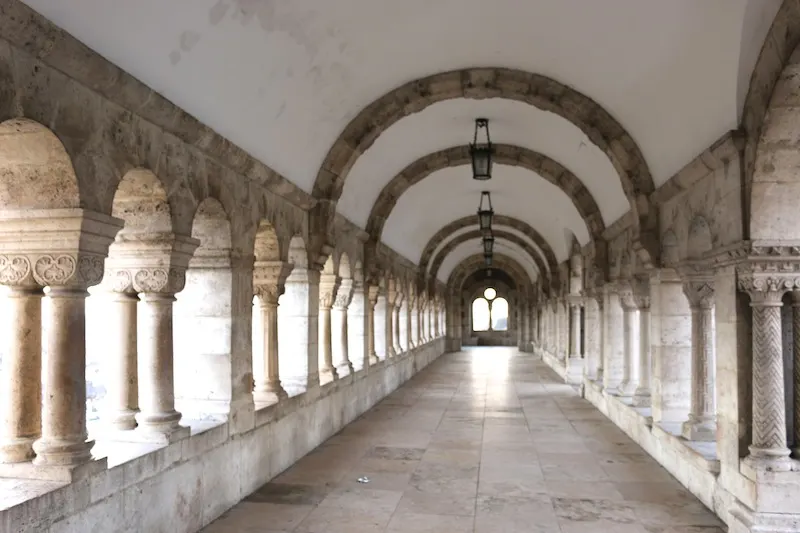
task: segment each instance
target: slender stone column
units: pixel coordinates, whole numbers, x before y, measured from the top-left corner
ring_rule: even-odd
[[[394,345],[394,319],[395,303],[397,296],[396,283],[394,279],[390,278],[387,285],[384,319],[385,319],[385,350],[384,357],[388,359],[396,356]]]
[[[352,297],[349,305],[347,309],[348,331],[347,330],[349,349],[348,358],[353,364],[355,371],[360,371],[368,368],[369,364],[368,335],[368,323],[367,325],[369,302],[368,295],[363,282],[359,279],[354,279]]]
[[[110,321],[108,334],[110,338],[115,339],[109,346],[107,383],[108,392],[106,397],[107,407],[107,423],[115,430],[133,430],[136,426],[135,414],[139,411],[138,400],[139,389],[137,343],[137,307],[139,299],[137,294],[129,292],[110,292],[109,297],[109,309]]]
[[[50,327],[47,337],[43,367],[42,383],[43,387],[42,436],[33,445],[36,456],[33,463],[43,465],[71,466],[87,462],[91,459],[91,452],[94,442],[87,440],[86,417],[86,385],[85,374],[86,364],[85,341],[85,298],[89,295],[84,286],[51,287],[48,295]]]
[[[424,297],[422,300],[418,299],[417,314],[417,346],[423,346],[426,342],[424,335],[423,327],[424,323],[424,312],[425,302]]]
[[[376,306],[378,301],[380,288],[377,286],[370,286],[368,290],[368,346],[368,363],[371,365],[377,364],[379,361],[376,350],[376,327]]]
[[[713,339],[713,288],[710,281],[693,281],[684,284],[683,289],[690,304],[692,319],[692,391],[689,418],[682,426],[682,434],[687,440],[702,441],[716,441],[715,361]]]
[[[279,325],[281,332],[286,334],[290,342],[281,342],[279,359],[282,384],[290,396],[296,395],[318,389],[320,385],[319,372],[319,307],[320,273],[317,268],[295,264],[285,282],[285,292],[281,299],[279,318]]]
[[[631,285],[628,281],[620,283],[618,289],[623,312],[623,352],[624,356],[623,373],[623,379],[619,389],[621,397],[632,397],[638,388],[639,370],[639,323],[637,315],[638,307],[634,299]]]
[[[598,374],[600,355],[600,332],[599,311],[597,301],[594,296],[589,295],[585,301],[585,312],[586,322],[584,330],[585,366],[585,376],[590,380],[597,380]]]
[[[140,431],[158,433],[167,435],[178,429],[181,414],[175,410],[173,344],[173,304],[175,300],[174,292],[141,293],[139,306],[140,330],[139,357],[140,395],[140,411],[136,417]]]
[[[41,417],[42,397],[41,393],[42,363],[41,312],[42,288],[33,286],[12,286],[8,299],[7,329],[4,338],[6,348],[0,371],[0,463],[14,463],[30,461],[34,456],[32,444],[41,436]],[[2,272],[2,282],[10,281],[8,272]]]
[[[749,454],[744,460],[757,469],[786,470],[791,469],[790,452],[787,446],[787,436],[785,420],[784,371],[782,352],[782,333],[781,310],[785,284],[780,280],[769,280],[751,279],[739,276],[739,287],[750,294],[752,313],[752,350],[753,354],[752,443],[749,448]]]
[[[569,357],[572,359],[579,359],[582,357],[580,347],[581,342],[580,335],[581,330],[580,326],[581,318],[581,305],[580,300],[574,299],[570,304],[570,310],[571,314],[570,321],[570,353]]]
[[[319,298],[319,366],[320,380],[326,382],[338,379],[338,374],[333,364],[332,331],[332,318],[331,314],[334,298],[337,292],[339,283],[339,279],[336,275],[330,274],[323,274],[320,281]]]
[[[794,422],[793,426],[794,432],[793,438],[794,445],[793,450],[793,454],[796,459],[800,458],[800,291],[794,290],[792,293],[792,315],[793,337],[793,374],[794,396]]]
[[[253,272],[253,284],[254,292],[259,301],[260,315],[262,323],[262,342],[263,376],[255,385],[253,399],[260,403],[274,403],[288,397],[287,391],[283,388],[280,378],[278,311],[279,299],[285,290],[285,281],[292,268],[290,264],[281,262],[256,261]]]
[[[633,398],[633,405],[640,407],[649,407],[651,403],[651,325],[650,297],[640,293],[635,290],[635,298],[639,313],[639,382]]]
[[[622,310],[616,284],[611,282],[604,285],[604,343],[603,366],[603,386],[609,394],[619,394],[619,389],[623,376],[624,351]]]
[[[409,322],[410,326],[409,333],[409,344],[410,348],[415,348],[420,345],[419,332],[419,298],[414,296],[410,308],[410,313]]]
[[[394,351],[397,356],[403,352],[401,344],[401,329],[400,325],[401,313],[401,309],[403,301],[403,296],[399,291],[394,303],[393,324],[393,333]]]
[[[333,323],[334,329],[333,333],[334,345],[334,364],[339,376],[343,377],[353,373],[354,369],[353,365],[349,357],[349,338],[348,307],[350,306],[353,296],[353,281],[350,279],[343,279],[339,285],[333,307]]]

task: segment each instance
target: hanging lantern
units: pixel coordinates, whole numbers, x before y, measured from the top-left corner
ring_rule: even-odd
[[[493,251],[493,247],[495,239],[491,233],[483,236],[483,240],[482,241],[484,253],[485,254],[491,255]]]
[[[488,119],[482,118],[478,118],[475,122],[474,140],[469,146],[469,151],[472,163],[473,179],[478,180],[487,180],[491,179],[493,148],[490,139],[488,124]],[[486,131],[486,139],[485,143],[478,143],[478,132],[483,129]]]
[[[494,213],[491,202],[490,192],[486,191],[481,192],[481,196],[478,213],[479,219],[479,227],[481,231],[486,232],[491,231],[492,219]],[[487,208],[484,207],[484,198],[487,202]]]
[[[491,267],[492,265],[493,258],[492,253],[484,253],[484,258],[485,266],[487,267]]]

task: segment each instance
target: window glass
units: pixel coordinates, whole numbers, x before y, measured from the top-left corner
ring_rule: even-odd
[[[498,298],[491,303],[491,326],[494,331],[506,331],[508,328],[508,302],[503,298]]]
[[[488,331],[490,324],[490,315],[489,304],[487,300],[483,298],[476,298],[472,304],[472,321],[473,331]]]
[[[490,287],[491,288],[487,288],[484,292],[484,298],[489,301],[493,300],[496,296],[496,291],[495,289]]]

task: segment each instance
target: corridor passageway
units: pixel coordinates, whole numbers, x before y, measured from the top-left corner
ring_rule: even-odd
[[[392,532],[397,533],[535,532],[558,533],[722,533],[721,522],[651,458],[535,356],[511,348],[476,348],[443,356],[357,420],[211,524],[202,533],[264,533],[271,532],[336,533]],[[364,475],[370,480],[366,485],[356,481]]]

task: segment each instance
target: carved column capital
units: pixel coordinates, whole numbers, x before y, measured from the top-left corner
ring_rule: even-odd
[[[638,309],[637,302],[635,301],[633,289],[631,282],[628,280],[621,280],[616,283],[616,291],[619,296],[621,305],[624,309],[629,311]]]
[[[106,283],[113,292],[126,293],[153,293],[174,294],[181,291],[185,285],[185,279],[186,269],[180,267],[122,268],[111,268],[105,269]]]
[[[340,278],[333,274],[322,274],[320,278],[319,291],[319,305],[321,309],[331,309],[340,283]]]
[[[751,305],[758,306],[769,306],[780,305],[784,294],[788,291],[792,291],[800,289],[800,274],[762,273],[755,273],[751,271],[739,271],[737,277],[738,289],[749,294],[751,301]]]
[[[337,289],[333,307],[342,310],[346,310],[349,306],[352,300],[354,292],[353,289],[353,281],[350,279],[343,279]]]
[[[714,294],[713,281],[709,280],[695,279],[683,282],[683,291],[687,298],[692,308],[709,309],[714,305]]]
[[[380,293],[380,287],[375,285],[371,285],[368,289],[368,299],[369,303],[373,308],[376,306]]]

